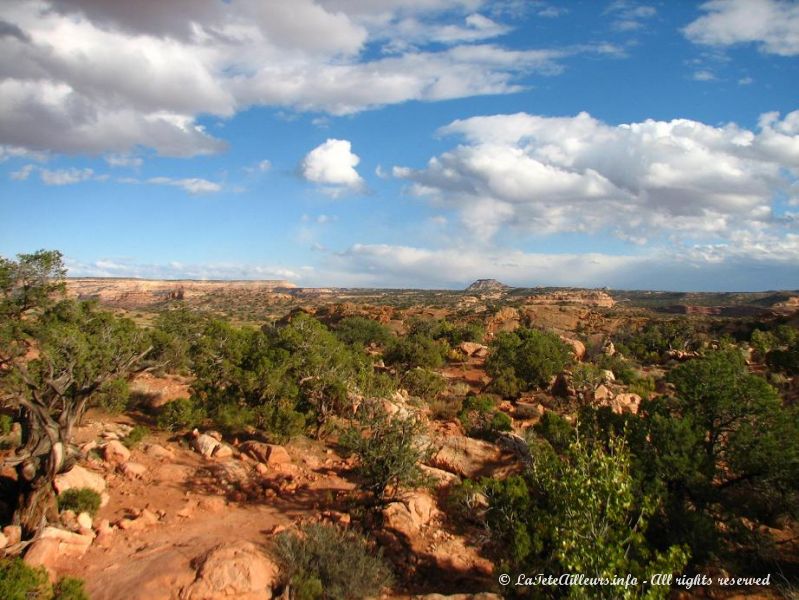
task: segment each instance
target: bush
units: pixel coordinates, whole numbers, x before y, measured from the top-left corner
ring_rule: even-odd
[[[525,384],[516,376],[513,367],[506,366],[499,369],[488,386],[488,390],[504,398],[516,398],[521,392]]]
[[[66,490],[58,496],[58,506],[60,511],[67,510],[71,510],[77,514],[82,512],[86,512],[93,516],[95,515],[101,504],[101,496],[94,490],[87,488],[74,488]]]
[[[495,439],[498,433],[502,431],[510,431],[512,427],[512,421],[510,417],[497,409],[494,398],[484,395],[465,397],[459,419],[469,436],[491,440]]]
[[[338,322],[335,326],[334,332],[337,337],[344,342],[350,345],[366,346],[370,344],[386,345],[393,339],[393,335],[387,327],[380,323],[371,319],[363,317],[347,317]]]
[[[389,416],[381,404],[377,403],[361,405],[358,414],[364,426],[353,425],[342,433],[340,440],[342,446],[357,456],[359,460],[357,471],[363,481],[363,486],[370,494],[375,505],[384,505],[396,500],[402,487],[417,487],[427,482],[427,478],[418,465],[429,456],[429,448],[419,442],[425,430],[423,424],[415,417],[398,418]]]
[[[20,558],[0,560],[0,598],[7,600],[47,600],[52,598],[52,590],[48,575],[43,567],[33,568],[24,563]]]
[[[124,411],[127,407],[130,399],[130,389],[127,381],[123,378],[117,378],[105,382],[92,397],[91,401],[92,405],[102,408],[110,412],[117,413]]]
[[[84,587],[84,583],[82,580],[70,577],[64,577],[55,585],[54,592],[54,600],[89,600],[89,597],[86,592]]]
[[[392,574],[382,555],[382,549],[375,550],[372,544],[364,537],[354,533],[349,533],[331,525],[312,524],[302,526],[298,533],[284,532],[276,537],[274,549],[275,556],[289,585],[292,600],[314,600],[324,598],[330,600],[351,600],[378,596],[381,588],[392,585]]]
[[[457,397],[449,397],[445,396],[431,401],[429,405],[432,417],[439,420],[450,420],[456,418],[462,410],[462,399]]]
[[[593,391],[603,380],[603,369],[591,363],[581,363],[574,366],[572,370],[571,380],[572,384],[576,390],[585,391]]]
[[[486,371],[495,378],[500,376],[512,382],[511,373],[522,386],[522,391],[534,388],[544,388],[548,386],[551,378],[564,369],[571,359],[571,351],[555,334],[536,330],[523,328],[513,332],[502,332],[492,342],[490,354],[486,362]]]
[[[147,436],[151,432],[147,427],[140,425],[136,425],[122,441],[125,446],[129,448],[133,448]]]
[[[157,419],[157,424],[159,428],[171,431],[193,428],[201,424],[206,419],[206,412],[204,408],[200,406],[195,399],[181,398],[168,403],[163,408]]]
[[[421,368],[416,368],[406,372],[402,378],[402,384],[408,391],[412,395],[427,400],[433,399],[445,389],[446,383],[443,377],[436,372]]]
[[[306,423],[305,415],[295,410],[289,403],[279,402],[271,402],[254,408],[256,426],[265,431],[278,443],[284,443],[292,438],[302,434],[305,429]]]
[[[410,369],[418,367],[433,369],[440,367],[444,362],[448,352],[446,344],[423,335],[417,334],[409,334],[409,335],[395,340],[385,353],[386,364],[397,365],[405,369]]]
[[[592,577],[611,577],[628,573],[642,582],[653,572],[677,573],[685,566],[688,557],[684,549],[678,546],[667,547],[662,552],[650,547],[644,536],[649,518],[656,513],[658,505],[654,497],[637,498],[629,453],[622,439],[610,438],[608,450],[599,444],[591,448],[575,438],[561,457],[544,443],[532,453],[534,463],[523,476],[512,476],[505,480],[482,480],[489,504],[485,519],[495,538],[503,572],[590,573]],[[667,598],[670,592],[669,587],[639,586],[609,586],[605,588],[570,588],[569,597],[628,598]]]

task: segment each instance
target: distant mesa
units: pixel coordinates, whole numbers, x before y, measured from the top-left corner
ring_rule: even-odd
[[[508,289],[510,287],[494,279],[478,279],[466,288],[466,291],[471,292],[479,292],[481,293],[503,291]]]

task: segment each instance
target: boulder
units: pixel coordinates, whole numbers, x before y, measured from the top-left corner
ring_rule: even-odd
[[[391,529],[409,537],[419,532],[430,524],[433,519],[440,514],[435,501],[427,492],[418,491],[409,496],[405,501],[392,503],[383,510],[384,527]]]
[[[488,348],[481,344],[474,342],[463,342],[459,345],[459,349],[468,356],[474,356],[480,358],[476,355],[484,350],[487,355]]]
[[[59,540],[52,538],[39,538],[30,545],[24,556],[24,562],[33,567],[44,567],[50,575],[51,580],[56,578],[54,576],[54,571],[59,555]]]
[[[103,447],[103,456],[106,461],[112,463],[122,463],[127,462],[130,458],[130,450],[127,448],[120,442],[116,440],[113,440],[106,443]]]
[[[8,546],[8,539],[4,534],[0,533],[0,549],[2,549]]]
[[[440,469],[425,465],[420,465],[420,468],[427,476],[431,478],[435,487],[440,488],[458,485],[461,481],[460,477],[452,473]]]
[[[532,463],[532,458],[530,448],[526,440],[517,434],[510,432],[500,432],[497,437],[496,441],[498,446],[514,454],[523,463],[528,465]]]
[[[143,509],[137,518],[122,518],[117,524],[119,528],[128,531],[139,531],[147,527],[158,523],[158,517],[148,509]]]
[[[145,453],[149,456],[160,459],[166,460],[170,460],[174,459],[175,455],[172,450],[158,444],[148,444],[145,448]]]
[[[82,531],[91,530],[93,524],[92,517],[86,512],[81,512],[76,519],[78,525]]]
[[[196,580],[184,589],[181,598],[185,600],[219,600],[228,598],[242,600],[270,600],[273,596],[272,591],[278,581],[278,567],[252,543],[241,541],[217,546],[193,561],[197,568]]]
[[[88,470],[76,464],[70,471],[56,476],[54,483],[56,490],[60,494],[69,489],[75,489],[86,488],[91,489],[100,494],[104,492],[106,488],[106,482],[102,476]]]
[[[128,462],[121,465],[120,471],[129,479],[134,479],[143,477],[147,472],[147,467],[140,463],[132,462]]]
[[[560,336],[561,341],[570,346],[572,354],[575,360],[580,361],[583,359],[586,353],[586,348],[584,344],[579,340],[574,339],[564,336]]]
[[[235,454],[232,448],[226,444],[220,443],[215,450],[213,454],[213,458],[223,459],[230,458]]]
[[[192,441],[192,446],[197,452],[206,457],[211,457],[220,444],[218,440],[211,436],[206,434],[201,434],[195,429],[193,433],[194,438]]]
[[[606,384],[615,383],[615,377],[614,373],[610,370],[605,369],[601,371],[602,378],[602,382]]]
[[[448,436],[438,441],[441,445],[439,449],[430,459],[429,466],[435,467],[462,477],[473,478],[485,472],[487,468],[496,465],[501,459],[501,452],[495,445],[481,440],[459,436]]]
[[[93,542],[94,538],[94,534],[85,535],[64,530],[56,527],[48,526],[43,529],[41,534],[40,539],[55,539],[58,543],[58,554],[70,557],[81,557]]]
[[[615,396],[611,402],[610,405],[613,411],[618,414],[626,413],[637,414],[642,400],[638,394],[630,393],[622,393]]]
[[[594,402],[600,405],[607,405],[613,397],[612,391],[603,384],[601,384],[594,390],[593,394]]]
[[[293,462],[285,448],[281,446],[254,441],[248,441],[241,444],[238,449],[240,451],[253,459],[271,466]]]

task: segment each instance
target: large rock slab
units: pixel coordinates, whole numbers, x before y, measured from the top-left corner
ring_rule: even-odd
[[[272,591],[278,580],[278,567],[253,544],[248,542],[234,542],[236,543],[219,545],[195,560],[197,567],[197,579],[181,593],[181,600],[219,600],[224,599],[251,600],[270,600],[273,596]]]
[[[90,471],[79,465],[75,465],[70,471],[56,476],[54,483],[56,490],[60,494],[69,489],[75,489],[86,488],[91,489],[100,494],[106,490],[106,483],[104,478],[100,475]]]
[[[436,502],[428,493],[420,491],[412,494],[402,502],[396,502],[385,508],[383,512],[384,522],[384,527],[392,529],[409,537],[419,532],[430,524],[440,513],[436,506]]]
[[[472,478],[485,474],[488,469],[502,462],[500,449],[491,443],[471,438],[459,436],[448,436],[439,440],[439,448],[428,462],[430,466],[467,478]]]

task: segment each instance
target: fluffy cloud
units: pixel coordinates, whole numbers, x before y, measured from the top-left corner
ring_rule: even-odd
[[[309,181],[328,186],[332,186],[336,189],[347,188],[351,190],[359,190],[363,185],[363,181],[355,168],[359,163],[361,159],[351,151],[351,144],[349,140],[330,139],[310,151],[303,160],[301,170],[303,177]]]
[[[722,235],[740,229],[771,225],[773,194],[786,188],[799,173],[799,110],[780,119],[776,113],[762,116],[758,133],[732,125],[716,127],[685,119],[663,122],[651,120],[615,126],[600,122],[584,112],[574,117],[554,118],[523,114],[487,116],[455,121],[440,130],[441,134],[463,136],[466,142],[430,160],[424,169],[395,168],[394,175],[412,181],[411,192],[429,198],[434,204],[458,210],[464,225],[484,242],[506,226],[525,234],[608,231],[623,239],[638,239],[667,234],[688,237]]]
[[[345,251],[328,256],[320,280],[322,284],[376,287],[461,288],[478,278],[496,278],[508,284],[526,287],[539,286],[610,287],[618,289],[663,289],[664,281],[668,281],[671,290],[717,291],[722,290],[795,289],[799,283],[795,267],[799,257],[799,235],[783,239],[739,238],[725,246],[678,248],[647,252],[636,255],[614,255],[598,253],[527,253],[516,250],[491,250],[469,247],[434,249],[405,246],[356,244]]]
[[[682,32],[694,43],[717,46],[728,46],[741,43],[755,43],[765,52],[785,56],[796,56],[799,52],[799,4],[789,0],[712,0],[701,7],[707,14],[690,23]]]
[[[69,277],[128,277],[156,279],[234,280],[285,279],[295,282],[302,280],[308,270],[307,268],[292,269],[279,266],[255,265],[226,262],[207,264],[188,264],[176,261],[163,264],[139,263],[123,259],[103,259],[87,262],[66,256],[65,261]]]
[[[609,48],[601,46],[514,51],[486,42],[510,31],[508,26],[485,14],[490,4],[479,1],[407,0],[368,2],[341,0],[295,0],[291,2],[184,0],[127,4],[92,0],[10,0],[3,2],[0,29],[0,143],[30,150],[70,153],[129,153],[139,146],[153,147],[162,156],[187,156],[219,152],[226,146],[197,123],[198,115],[230,116],[251,105],[270,105],[342,115],[407,100],[436,100],[482,94],[510,93],[519,89],[519,77],[534,72],[552,74],[561,71],[564,58],[581,53],[605,53]]]

